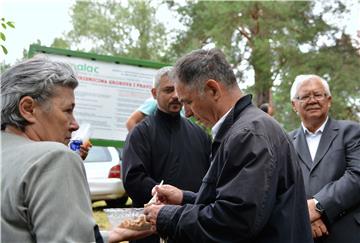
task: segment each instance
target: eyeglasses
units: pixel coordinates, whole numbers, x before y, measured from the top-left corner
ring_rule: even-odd
[[[312,99],[310,98],[314,98],[317,101],[321,101],[325,99],[327,96],[327,94],[326,93],[322,93],[320,94],[309,95],[297,96],[296,99],[298,100],[302,103],[306,103],[310,101]]]

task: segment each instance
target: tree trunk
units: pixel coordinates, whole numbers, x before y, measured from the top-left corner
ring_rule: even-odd
[[[255,72],[255,83],[254,88],[256,104],[258,106],[264,103],[270,103],[272,83],[271,60],[272,60],[269,42],[267,39],[259,39],[254,42],[250,63],[253,67]]]

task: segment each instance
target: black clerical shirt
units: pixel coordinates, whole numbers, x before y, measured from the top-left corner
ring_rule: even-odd
[[[209,158],[211,147],[211,141],[209,136],[200,127],[184,118],[178,114],[174,116],[163,112],[157,109],[154,115],[148,116],[131,131],[128,135],[125,143],[123,161],[123,178],[125,190],[132,199],[134,207],[143,207],[151,198],[151,189],[163,179],[165,184],[170,184],[182,189],[197,192],[201,184],[202,179],[209,167]]]

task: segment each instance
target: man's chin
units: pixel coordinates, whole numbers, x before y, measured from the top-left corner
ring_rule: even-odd
[[[180,111],[182,107],[181,105],[170,105],[169,110],[171,111],[169,112],[175,113],[180,112]]]
[[[319,117],[323,116],[323,113],[319,110],[311,110],[307,111],[307,116],[312,117]]]
[[[325,115],[320,112],[308,112],[306,118],[307,116],[307,120],[311,119],[312,120],[324,120],[326,119],[326,115]]]

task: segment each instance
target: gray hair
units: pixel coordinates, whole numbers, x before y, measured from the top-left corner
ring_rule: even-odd
[[[74,72],[70,65],[61,62],[53,61],[42,55],[39,55],[17,64],[5,71],[1,76],[1,130],[4,130],[6,125],[13,125],[24,131],[25,127],[29,123],[21,115],[18,108],[21,98],[25,96],[30,96],[41,105],[48,104],[49,99],[54,96],[56,86],[67,87],[74,89],[79,85]]]
[[[179,82],[184,84],[192,88],[196,88],[201,94],[206,80],[211,79],[218,81],[225,85],[225,87],[230,88],[237,85],[236,78],[231,66],[227,61],[225,56],[222,51],[216,48],[205,50],[201,49],[193,51],[180,58],[176,63],[172,75],[175,82]]]
[[[324,79],[317,75],[312,74],[309,74],[305,75],[300,75],[296,76],[295,80],[292,85],[290,92],[290,97],[291,101],[295,100],[298,94],[299,89],[300,87],[305,81],[313,79],[317,79],[321,81],[324,88],[325,92],[327,96],[331,96],[330,88],[329,87],[328,83]]]
[[[160,83],[161,78],[165,75],[168,75],[169,77],[169,73],[172,71],[173,67],[169,66],[165,66],[167,67],[162,67],[162,68],[158,70],[154,78],[153,83],[153,88],[158,88],[158,87]]]

